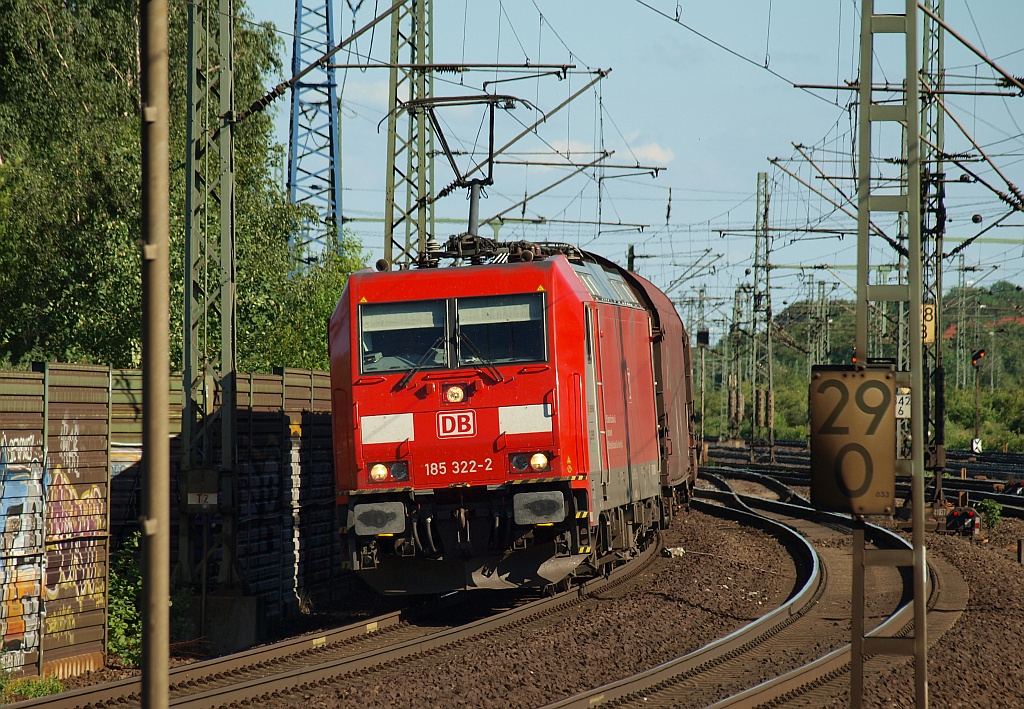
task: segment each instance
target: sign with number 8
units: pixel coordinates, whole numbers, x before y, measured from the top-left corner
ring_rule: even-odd
[[[812,502],[819,509],[865,515],[893,513],[895,497],[896,424],[895,407],[895,371],[891,365],[861,369],[845,366],[815,366],[810,387]]]

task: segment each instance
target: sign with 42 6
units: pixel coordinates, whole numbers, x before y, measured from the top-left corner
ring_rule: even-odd
[[[896,434],[896,395],[895,372],[892,366],[857,368],[846,366],[813,366],[810,389],[812,502],[819,509],[865,515],[893,513],[895,500]]]

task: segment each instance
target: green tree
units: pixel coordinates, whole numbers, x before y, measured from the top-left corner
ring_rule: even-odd
[[[3,0],[0,4],[0,87],[0,208],[5,226],[0,235],[0,306],[4,313],[0,357],[16,363],[38,358],[125,363],[138,348],[138,314],[129,310],[138,300],[138,191],[137,66],[134,18],[115,3],[94,3],[72,12],[61,3]]]
[[[264,328],[267,335],[260,343],[253,343],[248,356],[249,367],[254,370],[263,369],[280,362],[287,362],[292,366],[314,369],[327,369],[328,361],[326,344],[329,318],[333,312],[350,273],[364,265],[366,259],[359,246],[346,232],[340,241],[329,236],[327,247],[317,261],[306,269],[283,280],[276,291],[278,295],[265,309],[265,313],[275,325]]]
[[[46,0],[0,0],[0,149],[0,365],[24,367],[33,360],[96,362],[131,367],[140,365],[141,343],[139,101],[137,4],[108,0],[69,4]],[[282,188],[271,177],[283,154],[274,143],[271,113],[252,114],[235,128],[237,292],[239,368],[266,369],[274,365],[301,366],[327,357],[321,312],[290,308],[288,324],[312,339],[300,342],[280,334],[282,308],[321,297],[296,293],[305,285],[337,289],[347,270],[361,266],[362,253],[350,238],[338,241],[340,253],[309,273],[294,276],[295,256],[288,247],[308,213],[290,204]],[[184,264],[187,49],[187,2],[170,3],[171,193],[171,366],[181,366]],[[282,43],[271,25],[249,23],[244,3],[238,1],[235,31],[235,104],[246,106],[280,78]]]

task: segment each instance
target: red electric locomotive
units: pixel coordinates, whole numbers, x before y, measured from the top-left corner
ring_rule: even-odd
[[[331,318],[329,336],[338,511],[346,564],[384,593],[438,593],[459,589],[557,585],[632,555],[651,530],[668,523],[674,506],[688,501],[697,472],[689,341],[671,301],[651,283],[598,256],[565,246],[553,247],[519,242],[508,245],[466,234],[425,252],[416,270],[353,273]],[[438,268],[442,257],[453,257],[466,265]]]

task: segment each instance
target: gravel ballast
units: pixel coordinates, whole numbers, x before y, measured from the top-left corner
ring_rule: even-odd
[[[427,670],[414,677],[368,677],[357,692],[329,688],[264,704],[268,707],[425,707],[438,705],[468,707],[534,707],[673,658],[734,630],[782,602],[793,586],[793,564],[775,542],[761,533],[696,512],[679,514],[666,534],[666,546],[683,549],[681,556],[662,559],[646,573],[647,584],[623,597],[610,594],[593,610],[559,626],[527,626],[515,646],[476,643],[472,648],[434,655]],[[1024,660],[1019,649],[1024,628],[1024,567],[1017,563],[1017,540],[1024,537],[1024,521],[1002,520],[982,543],[941,535],[928,535],[928,554],[948,561],[964,576],[971,589],[966,611],[945,636],[929,638],[929,705],[937,707],[1024,707]],[[914,669],[908,661],[881,676],[866,678],[864,706],[890,708],[914,706]],[[106,671],[71,680],[73,686],[113,679],[128,672]],[[849,706],[849,696],[842,691],[830,706]]]

